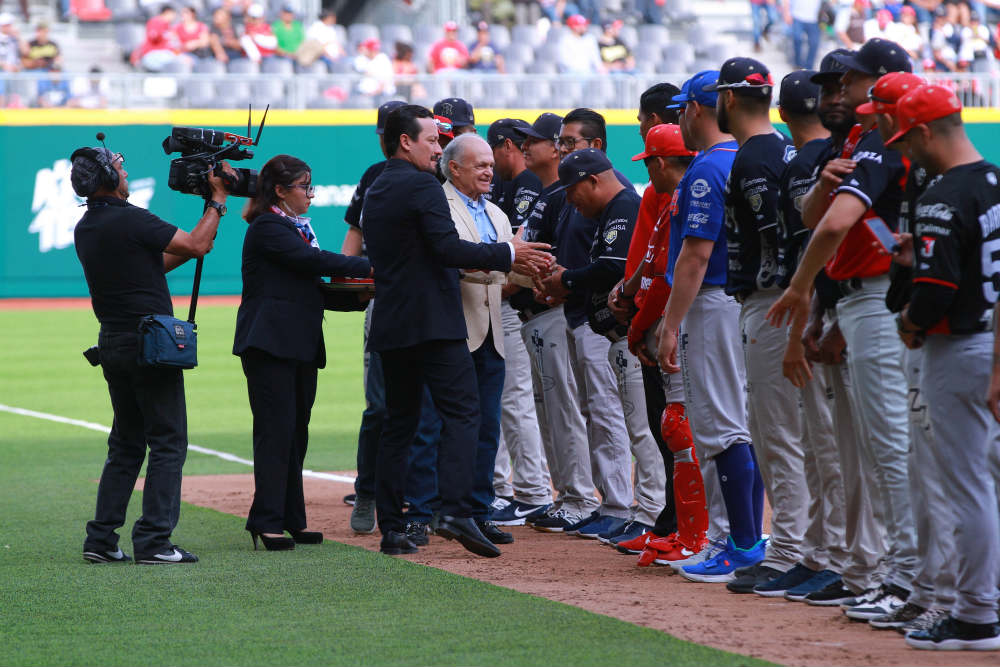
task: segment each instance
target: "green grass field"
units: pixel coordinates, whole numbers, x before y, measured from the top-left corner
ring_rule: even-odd
[[[336,543],[282,553],[253,553],[240,518],[184,504],[174,540],[200,555],[202,563],[188,567],[93,566],[81,560],[84,522],[90,518],[106,445],[103,433],[0,411],[0,665],[201,665],[411,664],[582,665],[728,665],[765,663],[674,639],[668,635],[550,601]],[[79,353],[96,340],[96,323],[88,310],[0,312],[0,400],[2,404],[109,425],[111,412],[103,378]],[[190,440],[195,443],[250,459],[250,416],[240,364],[230,353],[235,316],[234,307],[199,308],[200,367],[186,374]],[[325,328],[330,365],[321,373],[306,465],[317,470],[353,469],[358,421],[362,410],[360,314],[330,316]],[[191,452],[184,474],[247,473],[248,467]],[[130,553],[129,527],[139,511],[139,494],[135,494],[122,536],[122,547]]]

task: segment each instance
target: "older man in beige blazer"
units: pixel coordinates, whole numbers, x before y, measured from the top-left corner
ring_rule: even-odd
[[[481,420],[472,495],[469,499],[473,516],[483,534],[495,544],[505,544],[513,541],[512,535],[500,529],[488,519],[494,498],[492,477],[499,443],[501,399],[505,375],[503,327],[501,316],[502,288],[509,278],[505,273],[464,270],[460,284],[461,294],[468,335],[467,341],[475,366],[480,397]],[[446,147],[441,159],[442,172],[445,176],[444,190],[459,237],[470,242],[506,242],[513,236],[508,218],[499,208],[483,196],[489,192],[493,176],[494,159],[492,149],[481,137],[472,133],[458,136]]]

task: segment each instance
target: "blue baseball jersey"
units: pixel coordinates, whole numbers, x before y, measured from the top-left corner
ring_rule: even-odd
[[[727,276],[727,259],[728,251],[725,230],[725,187],[738,147],[736,140],[718,144],[699,154],[695,157],[678,185],[676,207],[671,213],[670,226],[670,238],[666,276],[667,283],[672,285],[674,268],[685,237],[691,237],[712,240],[714,244],[703,281],[704,285],[726,286]]]

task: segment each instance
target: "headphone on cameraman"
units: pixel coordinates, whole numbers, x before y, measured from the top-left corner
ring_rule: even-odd
[[[81,197],[87,197],[92,196],[94,192],[103,187],[109,190],[115,190],[120,182],[119,175],[113,164],[113,156],[107,148],[82,147],[73,152],[70,158],[72,165],[71,182],[75,192]],[[96,170],[89,169],[82,160],[88,161],[97,166]],[[104,133],[98,133],[97,138],[103,142]]]

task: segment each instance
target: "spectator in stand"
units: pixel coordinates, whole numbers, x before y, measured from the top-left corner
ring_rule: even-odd
[[[181,19],[175,28],[175,32],[180,45],[180,52],[192,58],[208,58],[212,56],[212,52],[208,27],[198,19],[195,9],[191,6],[183,6],[180,12]]]
[[[628,47],[620,38],[619,34],[624,23],[620,19],[604,23],[602,35],[598,39],[599,52],[603,64],[606,70],[613,73],[632,73],[635,68],[635,60]]]
[[[925,25],[932,23],[936,12],[942,3],[942,0],[909,0],[909,6],[913,7],[917,15],[918,24]]]
[[[761,48],[761,39],[767,39],[770,29],[780,21],[777,8],[775,4],[776,0],[750,0],[752,24],[752,33],[755,52],[760,52]]]
[[[346,55],[335,28],[337,17],[335,12],[327,9],[321,12],[318,19],[310,26],[305,35],[305,41],[299,50],[297,57],[300,65],[309,65],[318,58],[330,65]]]
[[[484,21],[480,21],[477,26],[477,34],[476,39],[469,47],[468,69],[483,72],[497,72],[501,73],[505,72],[504,59],[492,43],[489,28],[489,24]]]
[[[162,6],[159,13],[148,20],[146,24],[146,35],[143,43],[132,52],[130,59],[131,63],[148,71],[156,72],[161,71],[168,65],[174,62],[178,57],[180,46],[173,28],[173,24],[177,17],[177,12],[172,5],[167,4]]]
[[[792,29],[794,64],[801,69],[812,69],[815,62],[820,40],[819,13],[822,4],[821,0],[787,0],[783,7],[785,21]]]
[[[271,29],[277,40],[277,55],[289,58],[293,58],[298,50],[305,40],[305,32],[302,23],[295,18],[295,9],[286,3],[280,10],[279,19],[271,23]]]
[[[108,104],[108,98],[110,87],[107,81],[100,76],[102,72],[100,67],[94,66],[89,69],[90,77],[78,77],[72,82],[71,87],[72,96],[67,103],[67,107],[90,109],[106,108]]]
[[[465,68],[469,59],[469,52],[465,44],[457,38],[458,26],[455,21],[447,21],[444,25],[444,38],[434,43],[429,53],[428,71],[433,74],[443,70],[455,70]]]
[[[890,11],[884,8],[877,11],[874,18],[867,19],[864,24],[864,33],[865,41],[875,38],[879,38],[894,41],[893,38],[895,30],[893,18]]]
[[[579,14],[575,14],[566,19],[566,25],[571,29],[560,42],[559,65],[560,72],[576,74],[585,74],[602,73],[606,71],[598,47],[596,39],[587,30],[589,23],[586,18]]]
[[[855,50],[865,42],[865,23],[868,19],[870,7],[870,0],[855,0],[849,5],[842,5],[837,11],[833,29],[836,36],[845,49]]]
[[[961,37],[957,26],[952,23],[949,19],[948,11],[943,7],[939,7],[934,14],[934,20],[930,30],[929,42],[932,58],[932,69],[939,71],[958,71],[958,51],[960,47]]]
[[[14,23],[15,19],[9,12],[2,12],[0,16],[0,72],[15,72],[20,69],[21,55],[23,49]],[[0,107],[6,103],[6,82],[0,78]]]
[[[539,0],[540,7],[544,15],[554,23],[568,22],[568,18],[574,15],[582,15],[591,22],[601,22],[599,3],[595,0]],[[663,0],[649,0],[658,6],[664,4]],[[646,4],[650,4],[646,0],[642,0]]]
[[[405,42],[396,41],[395,46],[395,53],[392,63],[398,95],[411,99],[419,99],[427,96],[425,88],[414,79],[419,74],[419,70],[413,61],[413,47]]]
[[[364,76],[358,85],[358,91],[365,95],[372,96],[385,94],[390,95],[395,93],[393,65],[388,56],[381,51],[381,45],[379,40],[373,38],[362,41],[358,46],[358,54],[355,58],[353,64],[354,70]]]
[[[259,4],[254,3],[247,8],[244,30],[244,34],[241,41],[245,54],[253,61],[259,63],[265,58],[272,57],[277,54],[278,41],[271,28],[264,20],[264,8]]]
[[[221,62],[226,63],[233,59],[245,57],[240,37],[233,24],[230,12],[224,7],[219,7],[213,11],[212,20],[212,25],[209,32],[210,47],[215,58]]]
[[[250,5],[253,4],[253,0],[222,0],[220,7],[229,13],[231,17],[244,17]]]
[[[924,41],[918,29],[917,13],[912,6],[907,5],[900,8],[900,21],[894,24],[895,28],[894,37],[889,38],[896,42],[906,50],[914,62],[918,63],[922,60]]]
[[[62,58],[59,46],[49,38],[49,25],[43,22],[38,24],[36,28],[36,36],[28,44],[22,60],[23,69],[29,71],[49,71],[61,69]]]
[[[59,107],[64,106],[68,103],[71,94],[68,82],[59,70],[49,70],[46,77],[38,81],[38,89],[37,106],[44,108]]]
[[[961,29],[961,50],[959,54],[959,61],[970,65],[974,71],[984,71],[984,64],[990,59],[995,42],[989,28],[983,24],[977,12],[971,12],[969,20],[969,24]]]

